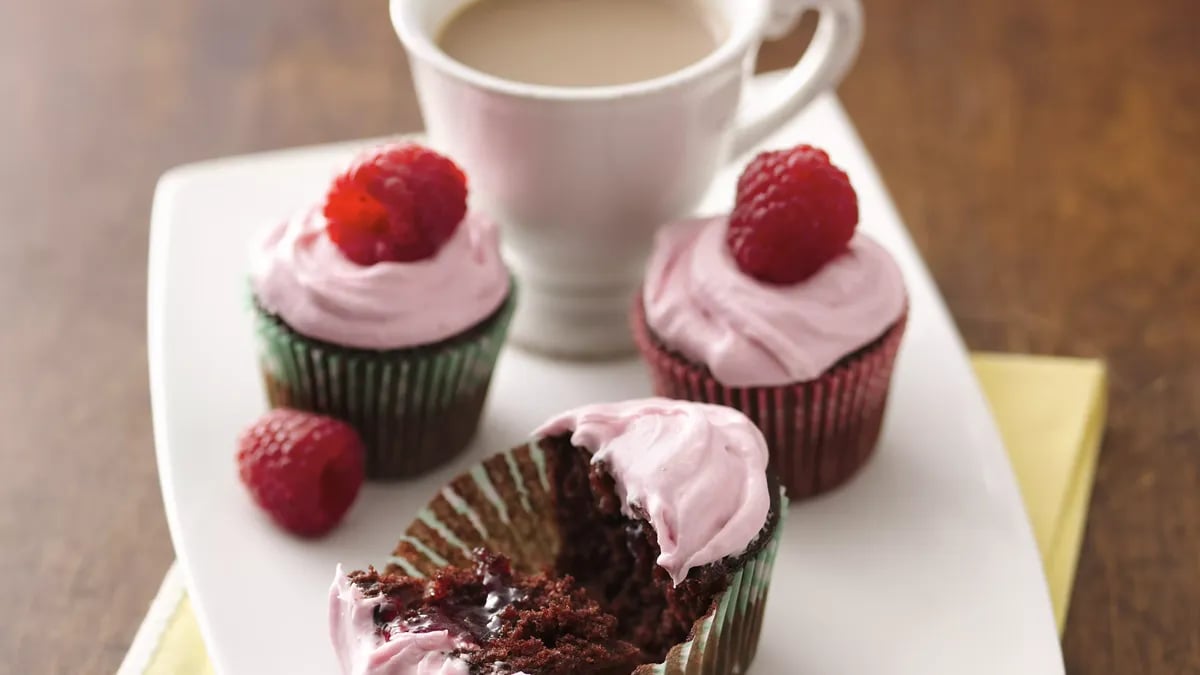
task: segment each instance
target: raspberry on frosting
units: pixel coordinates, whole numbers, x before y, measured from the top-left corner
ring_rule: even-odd
[[[326,198],[323,211],[327,221],[327,234],[348,259],[361,265],[371,265],[383,261],[410,262],[431,258],[454,233],[466,214],[467,180],[461,169],[449,159],[422,146],[414,144],[391,144],[369,151],[354,161],[350,168],[336,178]]]
[[[846,250],[858,223],[858,206],[856,194],[846,174],[832,163],[824,151],[806,144],[787,150],[761,153],[749,164],[738,181],[736,203],[730,218],[726,239],[731,254],[743,272],[763,282],[786,285],[804,281]]]

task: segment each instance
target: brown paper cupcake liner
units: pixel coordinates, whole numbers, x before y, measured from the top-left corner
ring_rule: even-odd
[[[877,445],[889,395],[891,375],[907,321],[907,311],[875,341],[838,362],[815,380],[771,387],[728,387],[718,382],[706,366],[692,361],[665,346],[648,326],[641,297],[637,298],[632,314],[632,327],[637,346],[650,367],[655,393],[666,397],[726,405],[744,412],[763,432],[769,446],[772,465],[793,501],[823,493],[842,485],[867,463]]]
[[[330,415],[350,423],[361,433],[366,450],[366,474],[370,479],[397,479],[415,476],[453,459],[468,445],[477,428],[494,369],[515,304],[515,289],[500,308],[478,325],[464,333],[438,343],[414,348],[382,351],[344,347],[300,335],[278,317],[254,303],[260,361],[268,402],[273,407],[290,407]]]
[[[472,550],[479,547],[508,556],[516,570],[530,574],[553,565],[560,548],[545,451],[537,441],[494,456],[447,484],[413,520],[389,561],[388,572],[423,578],[448,565],[467,566],[473,564]],[[695,622],[686,640],[672,647],[662,663],[642,665],[635,670],[636,675],[724,675],[746,671],[753,658],[758,644],[773,564],[782,528],[782,520],[778,520],[766,544],[744,560],[744,564],[731,575],[728,587],[714,599],[712,610]]]

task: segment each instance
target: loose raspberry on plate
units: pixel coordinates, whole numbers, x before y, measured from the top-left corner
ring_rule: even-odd
[[[385,261],[410,262],[432,257],[454,233],[465,215],[467,192],[466,178],[460,168],[447,158],[417,144],[393,144],[369,151],[355,161],[349,169],[336,178],[326,198],[324,213],[328,222],[327,231],[330,238],[350,260],[363,266]]]
[[[736,203],[730,219],[726,242],[741,271],[761,281],[776,284],[792,284],[805,280],[846,249],[858,222],[858,206],[856,194],[846,174],[831,163],[825,151],[806,145],[801,145],[789,150],[761,153],[749,164],[738,181]]]
[[[364,480],[364,448],[358,433],[348,424],[330,417],[284,408],[269,411],[243,432],[239,439],[237,459],[240,477],[254,500],[282,527],[296,534],[309,537],[322,535],[337,525],[354,501]]]

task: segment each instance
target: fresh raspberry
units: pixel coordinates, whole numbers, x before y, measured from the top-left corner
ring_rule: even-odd
[[[364,448],[358,433],[345,422],[321,415],[284,408],[269,411],[241,434],[237,459],[240,477],[254,499],[281,527],[299,535],[312,537],[326,533],[340,521],[355,499],[364,480]]]
[[[726,237],[727,244],[740,269],[760,281],[777,284],[793,284],[807,279],[833,258],[845,251],[855,231],[859,216],[856,194],[846,174],[831,163],[825,151],[806,145],[801,145],[789,150],[761,153],[749,164],[738,181],[736,204],[731,216]]]
[[[465,175],[452,161],[424,147],[413,144],[394,144],[370,151],[355,161],[349,169],[335,180],[327,196],[324,209],[329,237],[351,261],[368,266],[383,261],[410,262],[432,257],[454,233],[466,212],[467,185]]]

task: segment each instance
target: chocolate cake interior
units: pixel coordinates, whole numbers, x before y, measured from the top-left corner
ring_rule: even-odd
[[[667,572],[656,563],[660,551],[654,530],[644,519],[631,519],[622,514],[613,479],[601,465],[591,464],[591,454],[572,446],[564,437],[543,445],[559,444],[554,450],[547,448],[554,474],[556,514],[563,541],[554,572],[569,576],[586,589],[605,611],[617,618],[617,634],[643,651],[647,663],[661,662],[671,646],[685,640],[695,620],[707,613],[715,596],[728,585],[728,573],[723,565],[716,564],[694,569],[684,582],[675,587]]]
[[[375,622],[386,639],[391,630],[414,632],[446,630],[478,648],[464,649],[459,656],[470,664],[472,673],[588,674],[629,673],[638,665],[662,662],[673,645],[685,641],[695,621],[706,614],[730,581],[730,568],[724,561],[696,568],[677,587],[656,561],[659,554],[656,534],[646,520],[623,516],[614,481],[601,465],[591,464],[591,455],[563,437],[542,442],[554,498],[555,516],[562,544],[553,568],[534,575],[514,573],[505,557],[478,549],[474,569],[445,567],[429,580],[358,571],[350,579],[368,596],[386,595],[390,599],[376,610]],[[753,543],[746,555],[756,552],[761,542]],[[777,505],[772,505],[771,518],[777,517]]]
[[[505,557],[479,550],[479,560],[474,569],[446,567],[431,580],[377,574],[373,571],[352,573],[351,580],[369,597],[385,594],[390,600],[376,608],[374,619],[385,640],[394,631],[423,632],[444,630],[477,647],[459,655],[471,665],[471,673],[587,674],[614,675],[630,673],[642,660],[642,653],[636,647],[616,637],[616,620],[568,578],[556,578],[546,574],[514,575]]]

